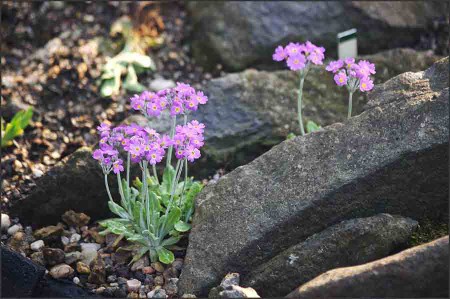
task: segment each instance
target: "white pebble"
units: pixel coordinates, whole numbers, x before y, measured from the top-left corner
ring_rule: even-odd
[[[129,292],[138,292],[141,286],[141,282],[140,281],[136,279],[132,279],[127,281],[127,288]]]
[[[10,217],[6,214],[1,213],[1,229],[4,230],[5,230],[11,226],[11,224]]]
[[[42,171],[38,169],[34,169],[33,171],[33,175],[36,177],[40,177],[44,174],[43,171]]]
[[[73,281],[75,284],[79,284],[80,283],[80,279],[78,277],[74,277],[73,280]]]
[[[64,245],[68,245],[70,241],[68,237],[64,236],[62,236],[61,239],[62,244]]]
[[[81,235],[77,234],[73,234],[70,239],[70,243],[74,243],[78,242],[81,238]]]
[[[43,240],[38,240],[30,244],[30,248],[34,251],[39,251],[42,247],[46,246],[45,245]]]
[[[7,230],[7,232],[9,235],[13,235],[17,232],[22,229],[22,226],[20,224],[16,224],[12,226]]]

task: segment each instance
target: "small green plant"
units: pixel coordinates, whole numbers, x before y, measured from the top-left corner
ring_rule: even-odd
[[[10,122],[5,126],[4,123],[5,123],[3,119],[1,119],[1,147],[6,147],[12,145],[12,142],[15,137],[22,135],[24,130],[28,125],[33,115],[33,111],[32,106],[26,110],[22,110],[16,113]]]
[[[135,110],[140,111],[149,121],[148,125],[143,127],[136,124],[122,125],[112,128],[104,122],[97,128],[100,136],[99,149],[94,151],[93,158],[99,161],[103,171],[105,185],[109,200],[108,204],[111,212],[120,217],[99,222],[106,230],[101,234],[112,233],[124,236],[128,240],[134,244],[128,248],[136,251],[132,263],[148,253],[152,262],[158,260],[169,265],[175,259],[171,249],[191,227],[190,223],[194,208],[194,199],[202,189],[202,185],[188,176],[188,162],[193,162],[201,157],[200,149],[204,144],[204,125],[195,120],[188,122],[188,115],[197,109],[200,104],[205,104],[208,100],[202,91],[197,91],[187,84],[177,83],[177,87],[153,93],[146,91],[131,98],[131,107]],[[171,119],[171,127],[168,134],[161,134],[150,128],[150,118],[169,114]],[[116,175],[120,199],[115,201],[110,191],[108,175],[112,172]],[[142,173],[141,178],[137,178],[130,184],[130,163],[138,164]],[[166,161],[161,181],[155,166],[162,161],[165,156]],[[183,116],[183,125],[177,125],[177,116]],[[174,168],[171,163],[173,155],[177,162]],[[126,153],[126,159],[122,159],[121,153]],[[126,173],[125,179],[120,176],[122,172]],[[184,172],[184,181],[180,176]]]
[[[306,125],[306,129],[307,133],[309,133],[320,130],[321,128],[321,126],[312,121],[308,121]],[[295,138],[297,136],[292,132],[288,134],[286,138],[288,140]]]
[[[100,92],[102,97],[109,97],[119,93],[121,87],[132,92],[141,92],[145,89],[143,85],[138,82],[138,75],[147,70],[155,70],[155,65],[151,58],[145,54],[144,49],[140,46],[139,37],[134,33],[132,23],[129,18],[121,18],[112,25],[111,30],[111,34],[121,33],[124,39],[124,45],[119,54],[109,60],[102,68],[102,74],[99,81],[100,87]],[[125,75],[125,79],[122,84],[122,76]]]
[[[307,134],[308,133],[309,133],[320,130],[321,128],[321,126],[312,121],[308,121],[306,125]]]

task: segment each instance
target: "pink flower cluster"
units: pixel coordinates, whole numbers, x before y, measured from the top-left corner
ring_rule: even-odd
[[[123,161],[119,156],[119,150],[123,150],[130,153],[131,161],[137,163],[146,160],[149,164],[154,165],[162,161],[165,155],[165,151],[169,146],[174,145],[177,159],[187,159],[192,162],[196,159],[200,158],[200,149],[204,143],[204,139],[203,134],[205,126],[197,121],[193,120],[185,126],[177,126],[175,135],[173,139],[166,135],[161,135],[152,129],[134,124],[128,125],[120,125],[112,129],[109,125],[103,123],[97,128],[101,138],[99,144],[100,148],[95,150],[93,154],[93,158],[99,161],[105,173],[109,173],[111,170],[116,174],[124,170]]]
[[[370,75],[375,74],[375,65],[366,60],[362,60],[356,63],[354,58],[347,58],[343,60],[331,61],[326,68],[326,70],[335,73],[334,80],[338,86],[346,86],[353,92],[359,88],[361,92],[370,91],[374,86],[372,79],[371,81]]]
[[[200,158],[201,155],[199,150],[204,144],[204,139],[203,134],[205,126],[197,121],[193,120],[185,125],[176,127],[176,133],[173,139],[173,143],[175,150],[175,155],[178,159],[182,159],[186,158],[188,161],[192,162],[196,159]]]
[[[159,116],[163,111],[167,109],[171,116],[182,114],[186,114],[190,111],[196,111],[199,105],[207,103],[208,99],[202,91],[197,91],[188,84],[178,83],[176,87],[159,91],[155,93],[153,92],[145,91],[140,95],[134,95],[131,99],[131,105],[134,110],[141,111],[146,116]]]
[[[310,62],[317,65],[321,65],[323,64],[325,48],[317,46],[308,41],[302,44],[296,43],[290,43],[285,47],[279,46],[275,49],[275,53],[273,55],[273,60],[277,61],[281,61],[286,60],[288,66],[291,70],[296,71],[301,70],[308,66]]]

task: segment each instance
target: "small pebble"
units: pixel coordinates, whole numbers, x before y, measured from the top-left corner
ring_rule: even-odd
[[[136,279],[132,279],[127,281],[127,288],[129,292],[138,292],[141,285],[141,281],[140,281]]]
[[[60,264],[51,268],[49,272],[52,277],[56,279],[62,278],[66,278],[71,276],[74,272],[73,268],[65,264]]]
[[[20,224],[16,224],[8,228],[7,232],[9,235],[13,235],[17,232],[22,229],[22,226]]]
[[[40,251],[45,245],[43,240],[38,240],[34,242],[30,245],[31,250],[36,251]]]
[[[73,280],[74,283],[78,285],[80,283],[80,279],[78,277],[74,277]]]
[[[159,285],[160,286],[164,285],[164,280],[163,276],[156,276],[154,279],[154,281],[155,285]]]
[[[153,268],[158,272],[162,272],[160,273],[164,272],[164,266],[159,262],[154,262],[156,263],[152,263],[151,266]]]
[[[42,171],[38,169],[33,169],[33,171],[32,171],[34,176],[38,178],[39,177],[40,177],[44,174],[43,171]]]
[[[81,237],[82,236],[76,233],[74,234],[70,237],[70,243],[75,243],[79,241],[80,241]]]
[[[82,262],[77,262],[76,267],[78,273],[83,274],[90,274],[91,270],[90,270],[89,266],[88,266]]]
[[[142,273],[147,274],[151,274],[155,273],[155,271],[152,267],[148,266],[143,268],[142,269]]]
[[[119,284],[117,282],[113,282],[109,284],[111,285],[109,286],[114,287],[119,287]]]
[[[11,224],[10,217],[6,214],[1,213],[1,229],[4,230],[5,230],[10,227]]]
[[[70,242],[69,238],[65,236],[62,236],[61,239],[62,244],[64,245],[68,245]]]
[[[147,294],[147,298],[167,298],[167,295],[165,290],[163,289],[155,289]]]
[[[117,281],[117,276],[115,275],[109,275],[107,278],[107,282],[112,283]]]

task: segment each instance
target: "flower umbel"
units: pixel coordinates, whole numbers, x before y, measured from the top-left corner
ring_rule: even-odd
[[[335,83],[339,86],[346,86],[349,93],[349,97],[348,118],[352,117],[351,116],[352,108],[352,96],[355,91],[359,89],[362,92],[364,92],[372,90],[374,86],[373,81],[370,76],[376,73],[374,64],[366,60],[362,60],[357,63],[354,58],[346,58],[343,60],[331,61],[325,69],[330,72],[335,73],[334,78]]]
[[[300,79],[300,83],[298,91],[298,118],[301,135],[305,135],[305,132],[302,117],[302,102],[303,86],[305,78],[310,68],[311,64],[318,65],[322,65],[324,58],[325,48],[317,46],[308,41],[302,44],[290,42],[286,47],[278,46],[272,56],[273,60],[278,61],[286,60],[286,63],[290,70],[297,71],[299,72]],[[338,69],[338,66],[334,66],[333,69]]]

